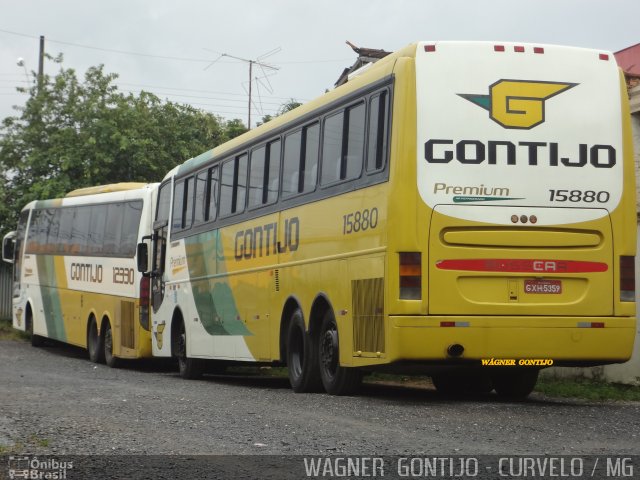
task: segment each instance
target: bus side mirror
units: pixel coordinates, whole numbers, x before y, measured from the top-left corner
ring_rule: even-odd
[[[2,250],[2,257],[3,261],[13,264],[14,263],[15,247],[15,241],[16,231],[8,233],[3,239]]]
[[[139,272],[144,273],[148,273],[148,246],[146,242],[142,242],[137,244],[137,251],[136,255],[137,259],[137,268]]]

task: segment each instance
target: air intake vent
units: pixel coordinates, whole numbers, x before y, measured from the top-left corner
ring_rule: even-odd
[[[376,353],[385,351],[384,312],[384,299],[383,278],[374,278],[374,279],[352,280],[353,333],[353,343],[354,351]]]
[[[122,301],[121,304],[121,346],[129,348],[135,348],[134,314],[134,302]]]
[[[281,291],[280,290],[279,269],[275,269],[274,274],[275,287],[275,291],[277,292]]]

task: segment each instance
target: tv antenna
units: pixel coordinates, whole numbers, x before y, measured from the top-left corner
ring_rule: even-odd
[[[262,78],[264,78],[268,81],[267,69],[274,72],[281,68],[264,62],[265,59],[281,51],[281,47],[278,47],[270,51],[269,51],[255,59],[247,59],[225,53],[221,53],[205,48],[208,51],[219,54],[219,57],[204,68],[205,71],[221,59],[225,57],[248,63],[249,67],[248,101],[248,119],[247,126],[250,131],[251,128],[251,117],[252,97],[253,69],[254,65],[260,68],[264,74]],[[257,76],[255,80],[259,80]]]

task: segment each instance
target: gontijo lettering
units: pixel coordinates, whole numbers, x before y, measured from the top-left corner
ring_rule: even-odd
[[[293,252],[297,250],[299,246],[300,236],[300,222],[298,217],[293,217],[284,221],[284,237],[281,243],[279,236],[279,227],[278,222],[269,223],[244,230],[238,231],[235,236],[235,241],[234,256],[237,261],[259,257],[274,255],[278,253]]]

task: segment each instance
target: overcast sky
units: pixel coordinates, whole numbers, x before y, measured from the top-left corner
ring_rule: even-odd
[[[18,58],[23,58],[27,71],[37,70],[39,35],[45,35],[47,52],[54,56],[63,52],[65,68],[74,68],[81,77],[88,67],[104,63],[106,71],[119,74],[117,84],[121,90],[137,92],[144,89],[175,102],[187,103],[227,118],[247,119],[248,64],[220,54],[255,60],[270,52],[277,51],[263,60],[279,70],[254,69],[254,76],[272,75],[254,88],[256,108],[252,112],[252,124],[263,115],[275,111],[290,98],[305,102],[322,94],[355,59],[355,53],[344,43],[347,39],[358,46],[393,51],[417,40],[492,40],[561,44],[617,51],[640,42],[640,0],[229,0],[57,0],[0,0],[0,118],[16,114],[10,106],[23,104],[27,95],[15,93],[15,87],[28,81],[23,67],[17,65]],[[47,60],[44,72],[53,76],[60,67]]]

